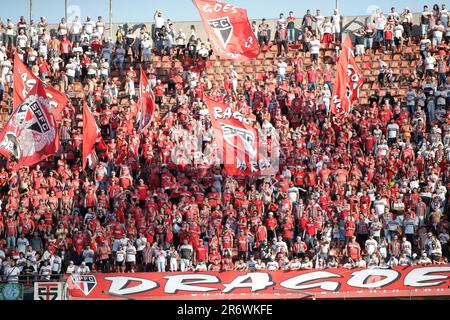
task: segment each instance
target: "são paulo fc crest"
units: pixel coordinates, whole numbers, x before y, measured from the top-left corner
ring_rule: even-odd
[[[6,133],[3,139],[0,143],[0,147],[8,151],[18,159],[31,156],[35,153],[39,152],[52,142],[55,138],[56,133],[54,119],[49,116],[49,111],[48,101],[39,95],[30,95],[23,103],[18,106],[11,116],[11,118],[7,125]]]
[[[96,287],[97,283],[96,277],[91,275],[72,275],[71,278],[72,282],[78,289],[82,291],[85,296],[88,296],[93,290]]]
[[[252,131],[240,128],[226,124],[221,124],[221,128],[223,133],[223,137],[227,144],[239,150],[241,148],[236,145],[235,137],[238,140],[240,140],[245,149],[245,151],[250,157],[252,159],[256,158],[257,152],[254,146],[255,140],[255,136]]]
[[[217,36],[222,42],[224,46],[225,47],[226,47],[233,33],[233,26],[230,21],[229,16],[221,18],[210,20],[208,20],[209,26],[213,29]]]

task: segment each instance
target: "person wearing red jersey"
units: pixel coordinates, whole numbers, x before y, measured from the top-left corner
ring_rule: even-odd
[[[274,216],[273,212],[269,212],[268,214],[268,218],[267,218],[265,223],[267,228],[267,237],[269,241],[270,241],[275,238],[276,238],[276,229],[278,225],[278,221]]]
[[[249,237],[247,233],[248,232],[242,232],[242,233],[238,238],[238,255],[239,259],[242,259],[246,261],[247,259],[249,248]]]
[[[199,243],[195,250],[194,255],[194,264],[196,264],[208,261],[208,250],[206,246],[204,245],[203,240],[204,239],[200,239],[199,242]]]
[[[356,237],[354,236],[352,236],[350,242],[348,242],[345,248],[345,256],[354,260],[354,261],[358,261],[361,257],[361,248],[358,242],[356,242]]]
[[[226,225],[224,230],[222,234],[222,256],[226,256],[231,257],[232,253],[232,249],[234,244],[234,240],[235,234],[228,224]]]

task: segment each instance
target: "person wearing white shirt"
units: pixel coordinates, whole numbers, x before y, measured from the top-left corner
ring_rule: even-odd
[[[375,42],[380,43],[382,43],[384,40],[384,30],[386,26],[387,20],[386,18],[380,10],[379,9],[376,11],[375,18],[375,27],[376,31],[375,38]]]
[[[19,267],[16,266],[16,262],[13,260],[11,260],[11,265],[5,268],[4,267],[3,274],[4,280],[6,280],[8,282],[18,282],[19,280],[20,271]]]
[[[278,80],[280,83],[285,80],[287,65],[284,61],[280,59],[278,63]]]
[[[81,274],[79,275],[89,274],[91,271],[89,267],[87,266],[85,262],[82,262],[80,266],[77,269],[76,273]]]
[[[52,274],[56,275],[61,273],[62,265],[62,258],[56,253],[51,257],[50,262],[52,273]]]
[[[89,35],[89,38],[94,32],[94,30],[96,26],[95,22],[92,20],[90,16],[88,16],[86,21],[84,25],[85,32]]]
[[[145,34],[144,37],[143,42],[142,40],[141,44],[143,51],[142,60],[143,62],[147,62],[151,61],[152,46],[153,44],[148,34]]]
[[[436,60],[429,51],[426,55],[425,62],[424,60],[425,65],[426,75],[432,77],[434,76],[434,67],[435,69]]]
[[[319,55],[320,49],[320,41],[316,36],[312,36],[311,40],[309,42],[309,50],[312,57],[314,61],[317,61]]]
[[[26,252],[26,248],[29,246],[29,242],[27,238],[25,238],[24,234],[21,234],[19,238],[17,239],[17,243],[18,251],[24,253]]]
[[[126,272],[130,272],[134,273],[135,270],[136,258],[137,251],[135,246],[130,241],[127,246],[125,250],[126,252],[125,263],[126,261]]]
[[[25,31],[23,30],[22,29],[16,39],[17,46],[19,47],[23,50],[25,50],[27,45],[28,39],[29,38],[25,35]]]
[[[73,43],[81,41],[80,40],[80,34],[82,27],[82,25],[80,21],[78,16],[76,16],[74,20],[71,24],[70,30],[70,34],[71,40]]]
[[[314,17],[315,24],[314,31],[315,29],[315,34],[318,35],[321,39],[322,35],[322,32],[321,34],[322,28],[322,23],[324,22],[325,18],[326,17],[322,16],[320,10],[316,10],[316,14]]]
[[[373,235],[369,235],[368,238],[365,243],[365,248],[368,255],[370,256],[374,253],[376,252],[378,245],[377,241],[374,239]]]
[[[77,270],[77,267],[75,266],[73,261],[70,261],[69,264],[66,269],[65,273],[68,274],[75,274]]]
[[[433,32],[432,43],[433,47],[435,47],[442,42],[443,35],[445,31],[445,26],[443,26],[439,20],[438,20],[432,30]]]
[[[98,16],[98,21],[96,23],[96,33],[100,35],[103,35],[105,26],[105,22],[104,24],[103,18],[102,16]]]
[[[429,23],[432,12],[430,12],[427,5],[425,5],[421,14],[421,32],[422,36],[426,35],[428,32]]]
[[[333,14],[331,17],[332,29],[333,37],[334,41],[338,41],[340,39],[341,29],[341,16],[338,11],[339,10],[335,9]]]
[[[275,257],[271,256],[273,257],[271,257],[269,262],[267,262],[266,267],[267,270],[272,271],[277,270],[279,269],[279,265],[278,264],[275,260]]]

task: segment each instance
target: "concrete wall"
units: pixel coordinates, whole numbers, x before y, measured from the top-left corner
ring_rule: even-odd
[[[187,37],[189,36],[191,24],[195,26],[196,32],[198,37],[203,40],[207,40],[207,36],[201,21],[173,21],[174,27],[176,32],[181,28],[185,33]],[[349,16],[343,17],[342,26],[344,32],[354,30],[364,26],[369,16]],[[139,32],[139,29],[145,24],[149,30],[152,30],[153,22],[146,22],[144,23],[113,23],[113,33],[112,31],[113,38],[120,24],[124,26],[124,30],[131,27],[135,32]],[[413,35],[420,33],[420,13],[413,13],[413,25],[417,26],[413,30]],[[268,19],[265,21],[269,24],[271,31],[271,38],[273,39],[276,22],[274,19]],[[56,32],[58,26],[52,23],[50,26],[50,32]],[[302,19],[296,19],[296,27],[301,26]],[[249,22],[256,21],[258,26],[261,22],[261,19],[253,19]],[[109,29],[104,32],[109,36]],[[108,23],[106,27],[108,28]]]

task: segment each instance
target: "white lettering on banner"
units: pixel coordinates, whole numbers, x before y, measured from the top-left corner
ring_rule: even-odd
[[[199,292],[205,292],[214,291],[220,289],[208,287],[198,286],[194,284],[205,284],[220,283],[220,279],[215,276],[211,275],[203,274],[178,274],[180,275],[166,276],[163,278],[168,279],[163,292],[167,293],[177,293],[178,291]]]
[[[363,288],[372,289],[383,287],[388,285],[394,282],[400,278],[400,273],[394,270],[386,269],[364,269],[352,273],[350,278],[347,282],[348,285],[355,287]],[[368,282],[372,277],[375,281],[371,282]]]
[[[251,124],[252,120],[248,118],[244,118],[244,116],[238,111],[233,112],[231,108],[229,107],[225,108],[223,111],[221,107],[213,107],[214,113],[214,118],[217,119],[229,119],[233,118],[245,124]]]
[[[266,289],[268,287],[274,285],[274,283],[271,279],[270,275],[266,273],[256,272],[254,273],[249,273],[249,274],[236,277],[231,283],[227,284],[223,284],[224,288],[223,293],[227,293],[231,292],[235,289],[240,288],[251,288],[252,293],[253,292]],[[251,282],[247,282],[250,278]]]
[[[435,280],[445,280],[450,279],[448,275],[431,274],[429,273],[442,272],[450,272],[450,267],[426,267],[424,268],[419,268],[411,270],[406,276],[404,280],[404,285],[408,286],[417,287],[425,287],[442,285],[445,281],[432,281]]]
[[[26,97],[31,89],[35,86],[37,82],[36,81],[35,79],[28,79],[28,74],[25,72],[20,75],[24,85],[22,92],[22,97]]]
[[[137,294],[152,290],[158,287],[158,283],[151,280],[141,278],[122,276],[115,276],[113,277],[105,277],[105,280],[113,281],[112,282],[109,289],[109,293],[119,295],[126,295]],[[132,281],[140,282],[140,284],[129,287]]]
[[[58,107],[58,103],[57,102],[53,100],[53,95],[47,91],[46,92],[46,96],[47,96],[50,108],[49,111],[50,111]]]
[[[209,4],[205,4],[202,9],[203,11],[208,13],[219,12],[229,13],[229,12],[233,13],[237,13],[237,7],[233,6],[232,6],[229,4],[225,4],[223,5],[219,3],[217,3],[213,5]]]
[[[286,288],[296,290],[302,290],[314,288],[320,288],[324,290],[331,291],[338,291],[340,287],[340,283],[333,281],[327,281],[312,283],[308,282],[329,278],[341,278],[343,276],[332,273],[324,271],[318,271],[316,272],[306,273],[289,279],[284,281],[279,284]]]

